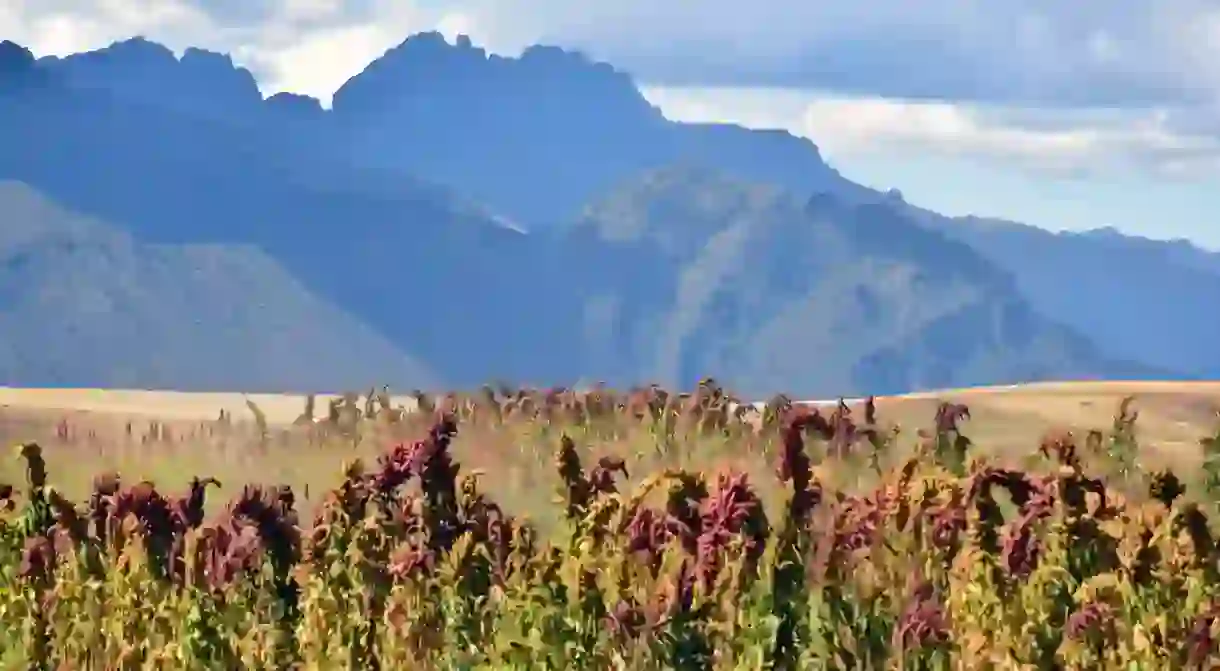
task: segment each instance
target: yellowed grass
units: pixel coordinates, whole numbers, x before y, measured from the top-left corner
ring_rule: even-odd
[[[8,445],[33,439],[46,447],[54,483],[75,498],[85,495],[95,474],[107,470],[119,471],[128,482],[149,479],[170,490],[181,489],[193,474],[217,476],[227,486],[217,501],[226,500],[245,483],[287,484],[305,498],[305,508],[338,481],[343,460],[358,457],[373,462],[391,441],[419,435],[420,429],[404,429],[398,436],[370,435],[359,444],[310,445],[301,433],[275,427],[270,444],[259,445],[243,393],[185,393],[164,391],[0,388],[0,440]],[[900,442],[913,445],[917,430],[929,427],[939,399],[966,402],[973,416],[963,429],[979,446],[993,452],[1027,455],[1048,430],[1107,428],[1122,397],[1134,394],[1140,415],[1139,428],[1147,462],[1181,465],[1198,457],[1198,439],[1213,432],[1220,399],[1220,383],[1109,383],[1081,382],[940,391],[879,399],[881,420],[896,423],[904,430]],[[556,485],[551,469],[538,467],[548,459],[558,435],[543,437],[526,425],[493,430],[464,425],[454,448],[464,468],[485,470],[485,487],[498,500],[524,511],[547,511]],[[711,469],[730,466],[758,474],[761,482],[772,465],[753,448],[738,443],[703,441],[679,454],[659,455],[646,432],[614,438],[581,441],[592,455],[612,453],[626,457],[634,472],[652,471],[657,465],[682,465]],[[288,425],[303,409],[303,395],[251,394],[273,424]],[[0,457],[0,482],[19,482],[22,476],[18,459]],[[218,432],[212,424],[222,407],[231,413],[237,425],[227,433]],[[58,434],[61,422],[71,428],[67,441]],[[153,436],[153,424],[164,424],[165,435]],[[318,397],[318,414],[329,397]],[[393,403],[406,405],[407,397],[396,396]]]
[[[261,408],[270,423],[290,423],[300,415],[303,409],[305,394],[245,394],[238,392],[186,392],[151,390],[91,389],[44,389],[0,387],[0,408],[70,412],[79,411],[136,417],[145,419],[206,421],[217,417],[222,408],[236,418],[249,416],[246,399],[252,400]],[[323,412],[326,401],[336,396],[319,394],[317,398],[318,413]],[[395,397],[395,403],[413,408],[413,400],[404,396]]]

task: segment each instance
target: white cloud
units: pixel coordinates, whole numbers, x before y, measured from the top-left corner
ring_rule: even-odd
[[[376,0],[388,5],[375,13],[377,20],[342,23],[337,26],[305,31],[281,31],[271,34],[276,29],[269,27],[261,39],[248,47],[245,54],[252,70],[263,75],[261,83],[265,94],[287,91],[311,95],[328,104],[331,96],[345,81],[411,34],[432,30],[442,32],[452,43],[459,34],[476,34],[483,32],[472,18],[459,12],[424,11],[411,3],[394,3],[390,0]],[[304,0],[286,0],[299,3]]]
[[[767,0],[745,3],[734,0],[627,0],[574,3],[557,0],[450,0],[449,4],[497,28],[514,40],[546,39],[584,48],[660,86],[785,86],[887,96],[1005,101],[1027,104],[1158,104],[1215,93],[1220,82],[1219,4],[1214,0],[1115,0],[1105,3],[1067,3],[1056,0],[989,1],[985,0],[862,0],[856,3],[827,0]]]
[[[278,67],[266,77],[301,83],[309,92],[331,92],[338,84],[333,66],[314,71],[315,61],[285,62],[293,49],[332,53],[342,65],[384,50],[412,32],[440,28],[446,33],[467,32],[494,51],[514,53],[529,43],[544,41],[585,49],[659,85],[786,86],[890,97],[990,101],[1046,105],[1145,105],[1208,101],[1220,92],[1220,4],[1215,0],[1114,0],[1107,2],[948,0],[895,1],[767,0],[742,4],[736,0],[590,0],[582,3],[565,0],[6,0],[0,10],[0,31],[44,53],[80,50],[140,32],[178,48],[187,43],[244,53]]]
[[[0,37],[20,42],[39,55],[63,55],[103,47],[113,42],[142,34],[179,52],[191,45],[232,54],[237,62],[254,71],[265,94],[288,90],[328,100],[338,87],[376,58],[411,34],[437,29],[452,41],[459,34],[474,35],[497,51],[513,53],[530,40],[496,41],[500,31],[483,20],[485,16],[462,11],[462,1],[437,6],[420,0],[110,0],[6,0],[0,4]]]
[[[305,40],[273,50],[252,50],[245,55],[255,69],[271,75],[262,85],[263,93],[267,95],[283,91],[306,94],[325,99],[340,84],[385,51],[386,33],[375,26],[357,25],[312,34]]]
[[[1112,169],[1145,169],[1157,176],[1179,178],[1196,176],[1220,166],[1220,142],[1215,135],[1176,129],[1171,123],[1172,116],[1163,110],[1044,109],[885,99],[876,97],[852,97],[783,90],[751,89],[686,89],[648,88],[645,95],[671,118],[684,121],[731,122],[753,127],[778,127],[814,140],[828,157],[870,154],[908,154],[974,157],[1017,164],[1040,172],[1103,174]],[[1179,113],[1188,117],[1202,110],[1183,110]]]
[[[283,0],[283,18],[291,23],[304,22],[326,19],[339,15],[343,12],[343,0]]]
[[[140,35],[155,39],[180,50],[191,45],[191,40],[215,30],[214,24],[204,12],[192,3],[178,0],[52,0],[5,0],[0,11],[0,36],[20,42],[40,55],[63,55],[108,44],[114,41]]]

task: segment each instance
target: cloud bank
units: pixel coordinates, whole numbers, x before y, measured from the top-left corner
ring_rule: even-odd
[[[1192,124],[1203,117],[1203,111],[1172,112],[1163,108],[1027,108],[988,104],[896,99],[783,89],[746,89],[724,88],[677,89],[649,86],[644,93],[671,118],[687,121],[733,121],[759,127],[782,127],[816,141],[828,157],[874,154],[938,155],[952,158],[971,157],[1016,165],[1022,169],[1057,176],[1102,176],[1111,171],[1139,171],[1151,178],[1173,180],[1191,179],[1220,169],[1220,138],[1209,124]]]
[[[811,137],[831,155],[883,151],[919,151],[1013,162],[1027,168],[1073,174],[1135,167],[1159,178],[1181,179],[1213,171],[1220,161],[1220,5],[1216,0],[1117,0],[1107,3],[1067,3],[1038,0],[1010,3],[958,0],[829,2],[824,0],[769,0],[753,3],[707,0],[584,2],[547,0],[9,0],[0,7],[0,35],[24,43],[41,55],[77,52],[140,34],[179,50],[193,45],[228,52],[257,75],[265,94],[286,90],[327,98],[344,81],[410,33],[437,29],[450,36],[463,32],[497,53],[514,54],[528,44],[542,42],[577,48],[632,72],[669,116],[689,120],[720,120],[783,128]]]

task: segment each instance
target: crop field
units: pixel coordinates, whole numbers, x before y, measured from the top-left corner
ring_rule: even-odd
[[[1220,669],[1220,548],[1214,540],[1220,484],[1220,384],[1088,383],[942,392],[814,407],[778,396],[755,408],[708,380],[690,393],[488,389],[470,394],[393,398],[386,392],[319,398],[212,396],[0,391],[0,439],[15,447],[0,470],[0,669]]]

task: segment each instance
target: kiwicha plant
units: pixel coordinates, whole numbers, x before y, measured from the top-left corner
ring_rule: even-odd
[[[981,456],[961,430],[968,408],[942,404],[923,445],[904,455],[899,434],[883,429],[871,399],[860,416],[844,403],[828,416],[777,396],[750,425],[728,410],[730,395],[710,381],[687,398],[647,388],[629,393],[526,392],[437,401],[437,413],[393,421],[419,424],[419,440],[392,443],[375,464],[350,461],[308,521],[298,519],[293,491],[270,485],[242,486],[219,514],[205,515],[205,492],[220,483],[197,476],[176,496],[150,482],[125,483],[115,474],[100,475],[88,500],[76,505],[51,485],[40,447],[21,445],[27,478],[23,487],[0,486],[0,660],[5,668],[836,669],[1207,669],[1220,664],[1220,560],[1208,506],[1187,495],[1188,484],[1169,471],[1141,472],[1134,414],[1124,402],[1109,430],[1090,433],[1082,448],[1069,433],[1048,436],[1025,471],[1003,467]],[[462,423],[544,442],[557,493],[558,528],[539,528],[490,495],[492,474],[463,471],[451,446]],[[674,451],[658,456],[643,448],[633,462],[602,447],[634,431]],[[688,467],[701,449],[732,455],[739,445],[742,458],[731,467],[701,471]],[[1216,437],[1203,441],[1204,489],[1219,483]],[[768,459],[778,472],[773,483],[737,467],[746,459]],[[384,401],[365,420],[386,423]]]

